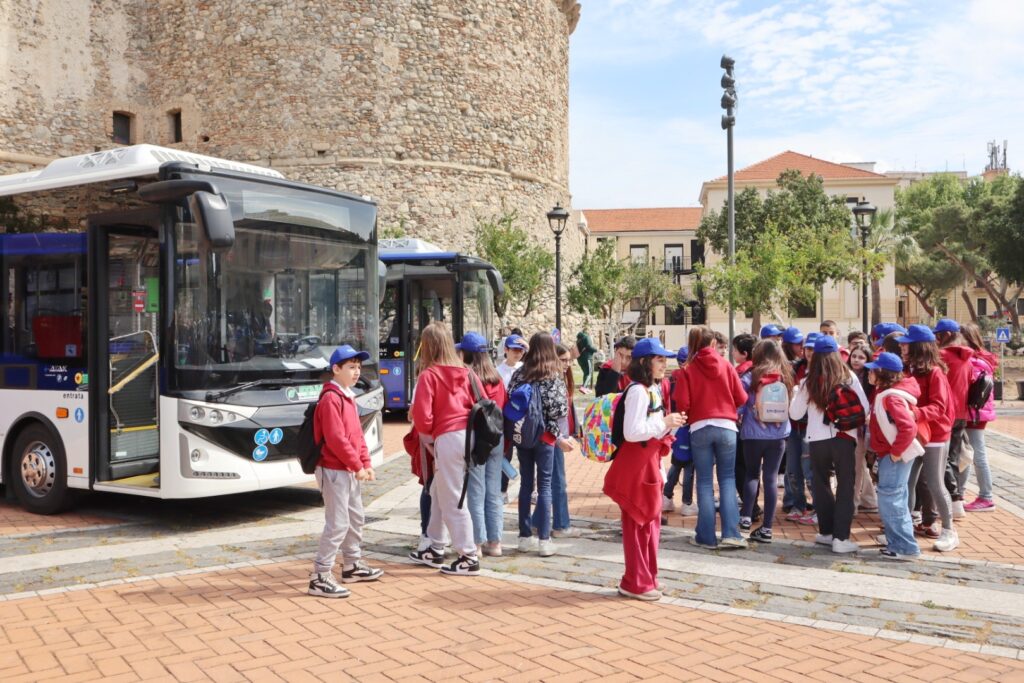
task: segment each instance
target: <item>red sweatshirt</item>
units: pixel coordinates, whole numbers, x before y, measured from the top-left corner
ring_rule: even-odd
[[[967,402],[967,395],[969,390],[972,367],[970,361],[975,352],[967,346],[952,345],[941,349],[940,354],[948,369],[946,375],[950,385],[951,397],[955,420],[964,420],[968,419]]]
[[[688,423],[692,425],[699,421],[709,419],[722,419],[737,420],[737,408],[746,403],[747,396],[733,367],[711,347],[705,347],[696,354],[684,368],[683,376],[676,384],[674,398],[676,409],[686,413]]]
[[[320,466],[329,469],[357,472],[362,469],[371,467],[371,462],[355,403],[353,399],[345,395],[337,385],[332,382],[326,382],[322,389],[318,406],[314,414],[314,437],[317,443],[322,443]]]
[[[930,372],[913,375],[913,379],[918,383],[920,391],[920,397],[917,408],[918,422],[928,422],[930,434],[930,443],[940,443],[948,441],[951,436],[953,420],[953,410],[950,394],[950,386],[946,376],[939,367],[933,367]]]
[[[748,360],[735,366],[735,370],[738,376],[742,376],[746,372],[752,369],[753,365],[753,361]]]
[[[434,366],[424,371],[418,378],[412,410],[413,423],[420,434],[428,435],[435,439],[443,434],[467,429],[468,423],[468,416],[475,401],[468,383],[469,370],[465,367],[443,366]]]
[[[890,395],[883,399],[882,406],[897,429],[896,439],[891,445],[887,440],[880,427],[875,424],[878,420],[872,404],[870,423],[870,449],[880,456],[891,454],[901,454],[905,452],[917,436],[917,423],[913,412],[907,401],[898,396]],[[905,377],[892,388],[904,391],[916,398],[920,396],[920,387],[914,379],[909,377]]]

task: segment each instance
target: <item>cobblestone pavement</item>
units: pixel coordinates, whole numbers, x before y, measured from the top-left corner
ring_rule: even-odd
[[[378,469],[379,481],[365,486],[367,552],[389,572],[380,584],[355,586],[352,599],[321,601],[302,594],[323,516],[317,490],[301,487],[202,501],[153,501],[109,495],[87,495],[71,515],[41,519],[0,503],[0,681],[66,679],[361,680],[690,680],[1024,680],[1024,562],[999,545],[999,533],[1014,538],[1023,512],[997,488],[1000,511],[969,516],[960,527],[966,552],[906,564],[884,562],[866,540],[858,554],[842,557],[807,542],[805,527],[779,536],[775,543],[742,551],[703,551],[687,544],[692,533],[684,519],[664,529],[658,563],[667,598],[656,604],[631,603],[613,595],[623,567],[616,512],[598,494],[603,468],[578,459],[569,461],[570,497],[583,538],[557,540],[559,554],[551,558],[515,553],[515,505],[506,508],[505,557],[485,559],[484,579],[450,579],[408,564],[404,557],[418,536],[418,486],[409,474],[407,457],[397,456]],[[993,431],[994,462],[1011,468],[1019,456]],[[406,425],[389,421],[384,443],[397,444]],[[996,481],[1010,488],[1012,474],[996,468]],[[860,520],[858,534],[870,534],[871,515]]]

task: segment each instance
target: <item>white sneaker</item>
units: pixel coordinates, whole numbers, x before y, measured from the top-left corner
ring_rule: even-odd
[[[698,508],[695,503],[687,504],[683,503],[679,509],[679,514],[682,516],[696,516],[698,513]]]
[[[832,544],[832,551],[835,553],[851,553],[859,550],[859,545],[851,540],[845,540],[833,539]]]
[[[826,535],[818,534],[815,538],[815,543],[823,545],[832,545],[833,541],[832,535]]]
[[[565,529],[552,529],[552,538],[578,538],[582,536],[581,530],[571,526]]]
[[[948,552],[953,550],[959,546],[959,538],[955,529],[943,529],[939,537],[935,542],[933,546],[935,550],[942,552]]]
[[[874,537],[877,544],[887,548],[888,545],[887,536],[883,533]]]
[[[956,520],[966,518],[967,514],[962,500],[952,501],[952,518]]]
[[[662,495],[662,506],[661,508],[663,512],[675,511],[675,507],[672,498]]]
[[[552,540],[548,539],[549,540],[540,540],[538,544],[538,554],[542,557],[549,557],[554,555],[556,551],[555,546]]]
[[[518,552],[530,552],[537,549],[537,538],[532,536],[530,537],[519,537],[518,542]]]

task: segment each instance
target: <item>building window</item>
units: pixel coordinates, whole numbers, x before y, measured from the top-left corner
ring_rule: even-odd
[[[684,269],[684,258],[683,245],[679,244],[667,245],[664,248],[664,260],[665,264],[664,269],[671,272],[678,272]]]
[[[704,263],[704,244],[699,240],[693,239],[690,244],[691,264],[694,266]]]
[[[790,302],[790,318],[817,318],[817,301],[813,300],[809,303],[794,300]]]
[[[634,263],[646,263],[648,259],[648,245],[630,245],[630,260]]]
[[[987,306],[988,302],[987,298],[978,298],[977,301],[977,309],[976,314],[980,317],[989,315],[988,314]]]
[[[182,142],[183,138],[182,133],[182,114],[180,110],[173,110],[168,112],[167,118],[169,138],[171,143],[175,143]]]
[[[642,300],[638,297],[630,300],[630,311],[638,312],[642,310]]]
[[[902,300],[897,301],[898,311],[897,317],[901,322],[905,318],[906,314],[905,305],[906,307],[906,301]]]
[[[112,117],[112,141],[121,144],[132,144],[134,118],[131,114],[124,112],[120,112],[114,111]]]
[[[1016,301],[1016,308],[1018,315],[1024,315],[1024,298],[1018,298]]]
[[[936,307],[936,311],[939,316],[948,316],[948,299],[946,298],[939,299]]]

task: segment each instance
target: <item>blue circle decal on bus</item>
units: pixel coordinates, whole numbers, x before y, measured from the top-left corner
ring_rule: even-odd
[[[262,461],[266,459],[268,455],[268,451],[267,447],[263,445],[259,445],[252,451],[252,456],[255,461]]]
[[[83,408],[79,407],[74,411],[74,417],[77,423],[82,423],[85,417],[85,413]]]
[[[254,437],[254,441],[258,446],[262,446],[266,444],[270,439],[270,432],[266,429],[260,429],[255,433]]]
[[[277,445],[282,441],[283,437],[283,430],[280,428],[275,428],[269,432],[269,440],[270,444]]]

